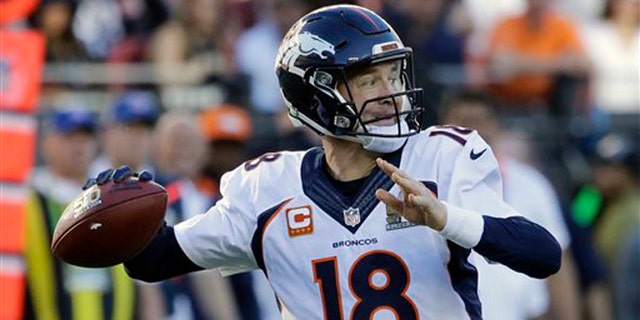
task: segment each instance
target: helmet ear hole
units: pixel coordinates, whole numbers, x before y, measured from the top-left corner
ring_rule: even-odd
[[[299,77],[291,73],[285,72],[279,72],[278,77],[283,97],[293,106],[296,108],[300,108],[300,106],[311,106],[311,104],[315,95],[315,91],[310,85],[306,83]]]
[[[314,99],[312,99],[310,107],[311,107],[311,110],[315,110],[319,108],[320,104],[320,102],[318,98],[314,96]]]

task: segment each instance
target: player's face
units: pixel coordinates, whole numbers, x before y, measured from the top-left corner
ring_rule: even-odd
[[[392,61],[371,66],[361,71],[348,76],[347,82],[349,91],[343,83],[338,88],[342,95],[348,99],[350,93],[358,111],[361,112],[361,120],[365,123],[378,118],[385,118],[371,123],[370,124],[381,126],[387,126],[396,124],[397,120],[396,113],[396,107],[398,112],[403,110],[402,106],[403,101],[402,96],[391,97],[383,99],[370,101],[379,97],[387,96],[404,90],[404,85],[402,75],[401,61]]]

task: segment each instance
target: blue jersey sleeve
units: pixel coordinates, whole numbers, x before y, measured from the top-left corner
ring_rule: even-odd
[[[562,251],[558,242],[548,231],[539,225],[530,221],[523,217],[517,216],[506,218],[500,218],[488,216],[483,216],[484,224],[484,230],[481,238],[474,250],[490,260],[505,265],[514,270],[535,278],[545,278],[557,272],[560,268]]]
[[[198,266],[189,259],[179,245],[176,239],[173,227],[165,226],[163,228],[146,248],[132,259],[124,263],[125,270],[130,277],[147,282],[155,282],[171,278],[180,275],[204,269]]]

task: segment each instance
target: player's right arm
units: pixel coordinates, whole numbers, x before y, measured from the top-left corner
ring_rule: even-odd
[[[125,269],[130,277],[149,282],[159,281],[198,270],[221,267],[233,268],[230,273],[246,271],[258,268],[249,245],[255,229],[256,221],[243,213],[251,211],[239,209],[236,203],[240,206],[248,206],[247,195],[243,198],[233,192],[242,192],[243,188],[234,187],[229,190],[228,182],[235,179],[234,183],[238,183],[241,178],[236,176],[238,170],[223,176],[222,189],[223,198],[207,212],[193,217],[178,224],[174,227],[164,226],[149,245],[142,252],[132,259],[124,263]]]
[[[147,246],[139,253],[134,257],[128,261],[124,262],[125,269],[132,278],[138,279],[149,282],[159,281],[186,273],[203,269],[188,258],[178,243],[173,227],[167,226],[166,222]],[[94,178],[88,179],[83,188],[85,190],[95,185],[101,185],[111,181],[115,183],[119,183],[132,176],[136,176],[139,181],[148,181],[154,178],[149,172],[144,171],[138,174],[133,171],[129,166],[123,166],[116,169],[110,169],[102,171]],[[120,236],[126,237],[128,235],[124,234]]]
[[[244,164],[223,176],[221,182],[221,190],[222,198],[209,211],[182,222],[173,227],[164,227],[147,248],[133,259],[125,263],[125,268],[131,277],[146,281],[158,281],[197,270],[217,268],[225,275],[257,269],[258,265],[253,255],[251,244],[257,225],[257,216],[254,212],[261,212],[253,206],[257,198],[255,191],[258,178],[267,170],[271,176],[281,174],[276,167],[283,169],[275,163],[268,166],[262,162],[272,163],[280,158],[280,154],[268,154]]]

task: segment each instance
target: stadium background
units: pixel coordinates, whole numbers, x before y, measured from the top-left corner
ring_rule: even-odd
[[[203,111],[232,103],[249,112],[253,130],[248,151],[250,158],[280,148],[302,148],[318,143],[307,133],[302,133],[288,125],[273,73],[273,57],[283,30],[310,8],[339,2],[328,0],[6,0],[0,3],[0,154],[0,175],[2,190],[0,194],[0,290],[0,319],[20,319],[22,314],[25,267],[22,255],[25,245],[24,210],[32,169],[43,164],[40,145],[42,125],[52,110],[75,108],[91,109],[99,113],[103,122],[120,96],[131,91],[150,93],[162,112],[175,111],[199,116]],[[480,90],[493,97],[498,114],[513,135],[511,151],[537,168],[552,182],[564,207],[566,221],[578,220],[578,227],[589,234],[598,217],[582,219],[575,211],[576,196],[585,185],[590,185],[594,160],[617,154],[638,154],[640,139],[639,27],[637,0],[548,0],[553,10],[572,24],[581,43],[581,50],[589,64],[586,72],[573,74],[549,72],[554,87],[548,95],[511,99],[509,94],[494,88],[501,80],[488,70],[492,43],[492,29],[505,17],[524,12],[530,3],[544,0],[475,1],[471,0],[362,0],[350,2],[366,6],[387,18],[416,53],[416,81],[424,88],[428,107],[427,124],[437,124],[441,105],[451,93],[464,89]],[[600,32],[612,25],[620,26],[630,24],[631,34],[623,52],[608,50],[614,33]],[[630,23],[612,13],[616,4],[637,12]]]

